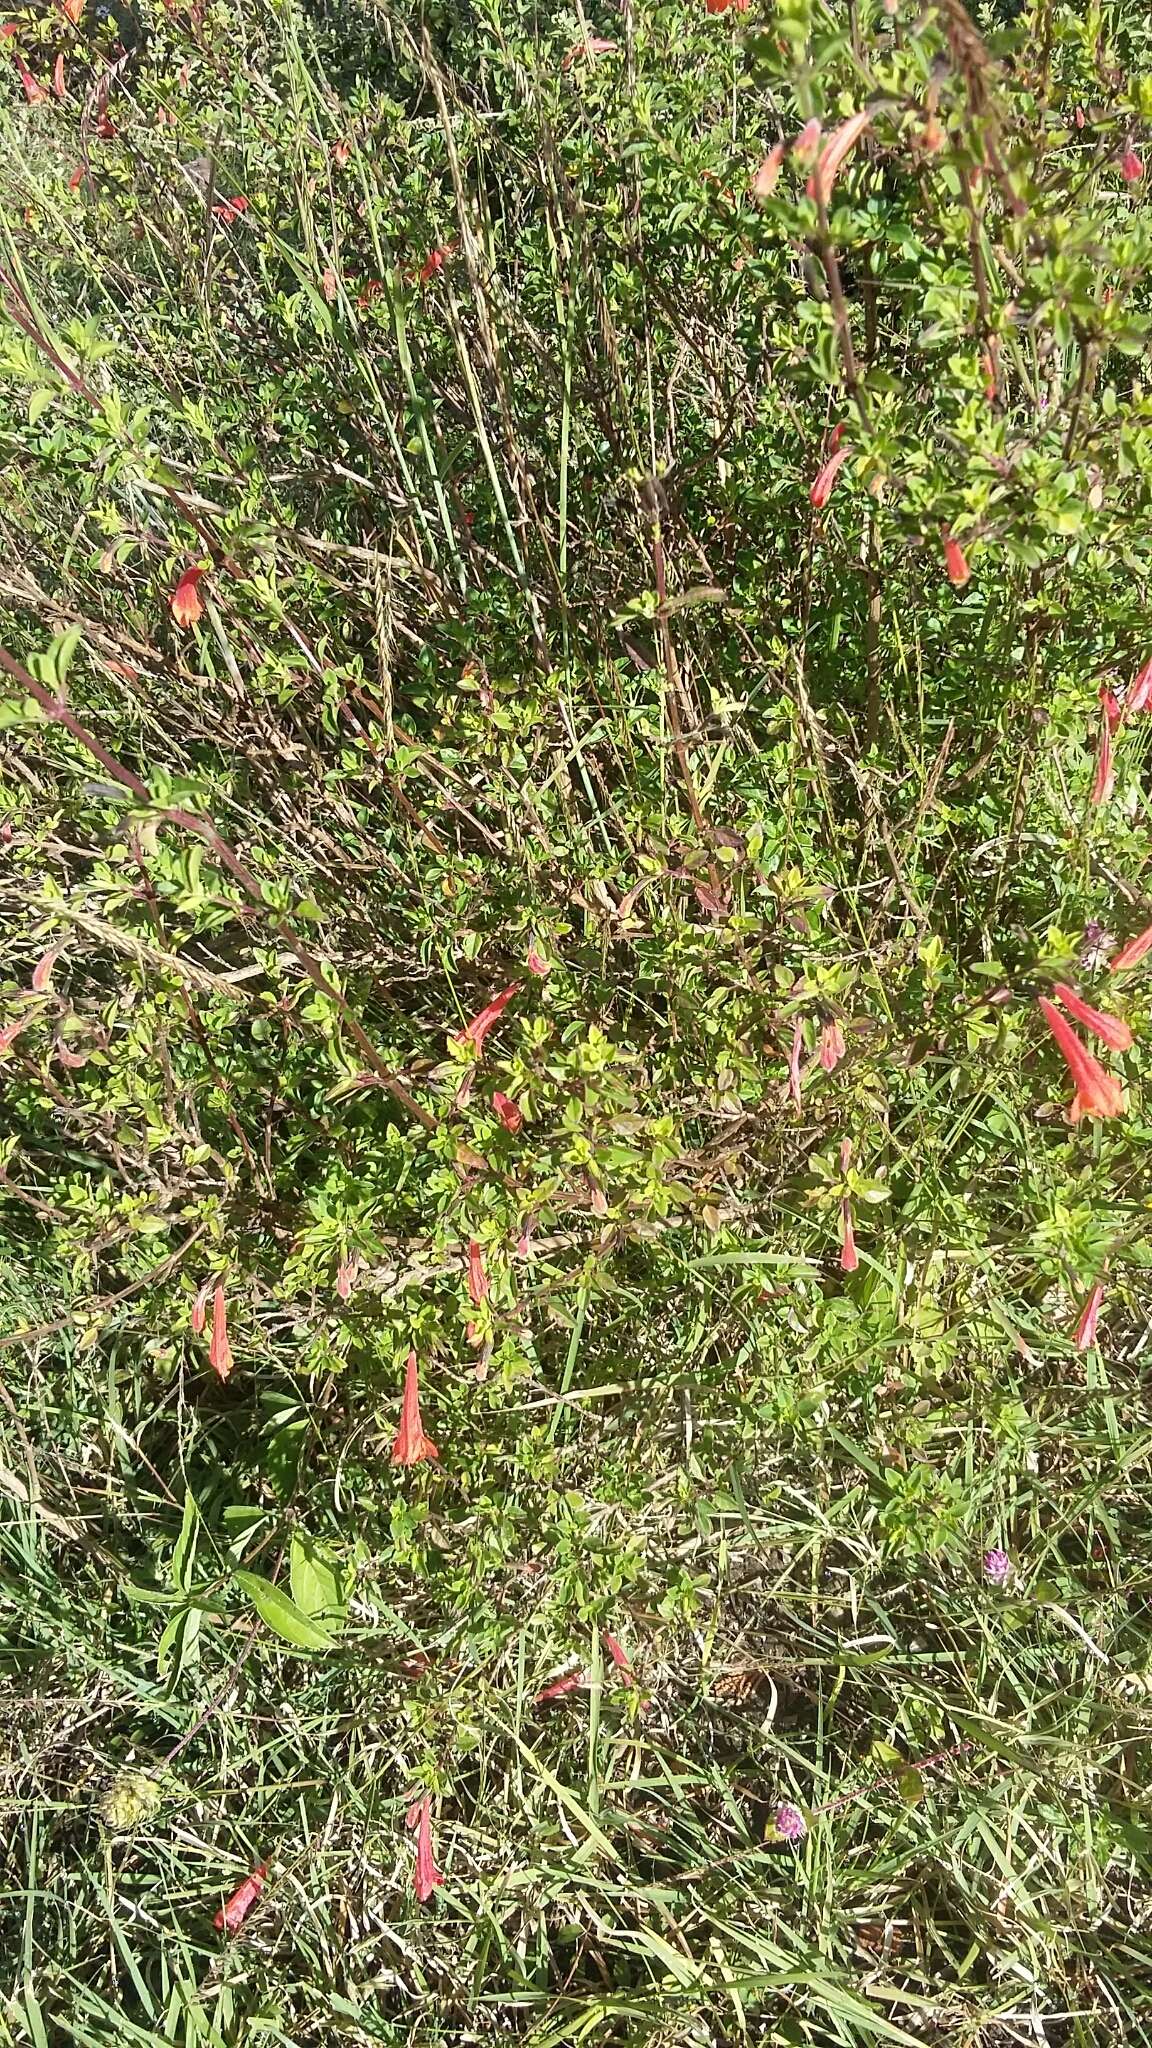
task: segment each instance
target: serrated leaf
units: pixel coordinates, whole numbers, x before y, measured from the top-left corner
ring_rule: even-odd
[[[270,1629],[293,1647],[305,1651],[327,1650],[334,1647],[334,1639],[328,1631],[300,1609],[292,1598],[273,1583],[256,1574],[236,1568],[233,1575],[237,1584],[250,1600],[257,1613]]]

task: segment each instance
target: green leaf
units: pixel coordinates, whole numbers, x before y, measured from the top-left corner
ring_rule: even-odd
[[[172,1556],[170,1573],[173,1585],[179,1590],[188,1591],[188,1570],[194,1553],[196,1524],[198,1516],[197,1505],[190,1491],[186,1491],[181,1529]]]
[[[301,1609],[292,1598],[271,1582],[256,1574],[236,1568],[234,1575],[236,1582],[251,1601],[259,1616],[273,1632],[294,1647],[306,1651],[328,1650],[336,1646],[330,1633]]]
[[[346,1591],[337,1570],[309,1537],[293,1532],[290,1549],[290,1580],[292,1597],[300,1611],[311,1619],[321,1615],[334,1618],[336,1625],[342,1625],[346,1614],[347,1600]]]
[[[32,391],[29,397],[27,410],[29,426],[35,427],[45,412],[51,405],[58,394],[55,386],[42,386]]]
[[[923,1799],[925,1790],[923,1774],[920,1770],[910,1768],[901,1772],[897,1780],[897,1788],[899,1796],[904,1805],[910,1807],[917,1805]]]

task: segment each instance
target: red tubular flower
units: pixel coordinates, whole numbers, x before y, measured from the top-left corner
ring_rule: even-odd
[[[347,1302],[350,1298],[360,1265],[359,1257],[353,1253],[344,1255],[339,1265],[336,1282],[336,1290],[340,1300]]]
[[[758,203],[767,200],[774,192],[782,166],[787,145],[778,140],[761,162],[750,183],[750,194]]]
[[[209,1363],[221,1381],[226,1381],[233,1368],[233,1358],[228,1335],[225,1296],[223,1286],[216,1285],[213,1296],[213,1317],[209,1353]]]
[[[1144,166],[1142,160],[1130,146],[1125,151],[1121,159],[1121,174],[1125,182],[1130,184],[1140,181],[1144,174]]]
[[[1124,970],[1137,964],[1152,950],[1152,924],[1128,942],[1112,959],[1109,964],[1109,972],[1114,973]]]
[[[1130,686],[1124,708],[1127,713],[1135,713],[1152,708],[1152,660],[1149,660],[1140,670]]]
[[[231,225],[248,210],[249,202],[245,195],[235,195],[231,199],[218,202],[213,206],[212,213],[226,225]]]
[[[807,195],[825,207],[829,204],[837,175],[842,164],[870,123],[871,116],[868,111],[861,111],[852,116],[832,132],[807,183]]]
[[[1128,1051],[1133,1043],[1133,1035],[1126,1021],[1098,1010],[1087,1003],[1068,985],[1058,981],[1053,988],[1056,999],[1075,1021],[1082,1025],[1113,1050],[1120,1052]]]
[[[1097,1324],[1105,1293],[1104,1281],[1099,1281],[1092,1289],[1085,1303],[1076,1326],[1074,1340],[1077,1351],[1084,1351],[1095,1346],[1097,1339]]]
[[[513,983],[491,1000],[463,1030],[456,1034],[456,1042],[462,1044],[471,1043],[477,1056],[481,1055],[486,1036],[502,1014],[512,997],[519,992],[521,984]]]
[[[431,1832],[431,1796],[426,1794],[410,1807],[406,1816],[406,1825],[417,1832],[416,1861],[414,1875],[414,1891],[419,1902],[424,1904],[443,1881],[443,1875],[435,1864]]]
[[[530,943],[526,961],[527,969],[535,975],[541,977],[546,977],[551,971],[550,963],[534,939]]]
[[[14,58],[26,99],[30,105],[44,101],[47,96],[45,90],[28,69],[18,52],[14,50]]]
[[[846,1056],[846,1042],[842,1028],[837,1020],[829,1019],[822,1025],[818,1054],[818,1063],[825,1072],[832,1073],[841,1060]]]
[[[1098,700],[1110,733],[1115,733],[1124,715],[1124,708],[1107,684],[1101,686],[1098,692]]]
[[[467,1281],[469,1297],[474,1306],[478,1307],[489,1297],[489,1285],[484,1266],[482,1250],[477,1240],[471,1240],[468,1249]]]
[[[86,175],[86,167],[81,163],[75,167],[70,175],[68,182],[68,189],[75,192],[83,182]]]
[[[45,952],[38,961],[33,971],[31,979],[31,989],[38,994],[50,989],[54,965],[59,956],[59,947]]]
[[[943,542],[946,570],[950,582],[956,587],[962,587],[969,582],[971,571],[962,549],[945,527],[943,534]]]
[[[194,566],[185,571],[170,597],[170,607],[175,623],[183,629],[188,629],[198,621],[203,614],[204,606],[199,594],[198,585],[206,571],[202,567]]]
[[[423,1431],[420,1411],[417,1358],[414,1349],[407,1357],[400,1425],[393,1443],[391,1463],[408,1466],[415,1465],[427,1459],[436,1460],[440,1457],[438,1447]]]
[[[499,1090],[493,1092],[492,1102],[493,1107],[505,1129],[513,1134],[517,1133],[523,1125],[523,1114],[517,1103]]]
[[[630,1687],[634,1685],[635,1681],[629,1658],[616,1638],[610,1632],[605,1631],[603,1637],[604,1644],[615,1666],[620,1672],[625,1684]]]
[[[425,260],[418,274],[418,281],[425,284],[435,277],[455,250],[455,243],[432,249]]]
[[[66,97],[66,90],[63,55],[59,53],[55,60],[53,71],[52,84],[53,92],[60,101]]]
[[[535,1704],[542,1704],[567,1695],[582,1687],[586,1681],[585,1672],[581,1669],[570,1673],[546,1686],[535,1697]]]
[[[1096,1059],[1082,1043],[1056,1006],[1041,996],[1039,1005],[1075,1084],[1075,1091],[1068,1113],[1069,1122],[1077,1123],[1083,1115],[1104,1119],[1121,1115],[1125,1109],[1122,1085],[1104,1070]]]
[[[827,504],[839,472],[851,455],[851,447],[839,444],[820,469],[810,488],[809,495],[813,508],[821,509]]]
[[[219,1931],[235,1932],[240,1928],[262,1891],[269,1863],[264,1862],[245,1878],[214,1917],[214,1925]]]
[[[1103,715],[1097,749],[1095,773],[1089,799],[1094,806],[1108,801],[1113,791],[1115,779],[1112,753],[1111,732],[1107,711]]]
[[[851,1201],[846,1197],[841,1201],[841,1238],[840,1267],[845,1272],[852,1272],[856,1270],[859,1262],[854,1235]]]

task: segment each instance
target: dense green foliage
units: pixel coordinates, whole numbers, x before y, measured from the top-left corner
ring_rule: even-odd
[[[0,2040],[19,2044],[433,2042],[1095,2043],[1144,2039],[1149,2022],[1149,1404],[1141,1364],[1151,1300],[1143,1093],[1152,960],[1110,975],[1114,951],[1149,924],[1148,732],[1132,681],[1151,655],[1152,26],[1137,0],[962,8],[957,0],[761,0],[714,15],[696,0],[542,16],[499,0],[433,12],[167,0],[154,12],[16,9],[3,127],[0,853],[0,1802],[9,1860],[0,1898]],[[1069,1123],[1070,1080],[1035,999],[1060,981],[1132,1026],[1123,1115]],[[392,1462],[409,1351],[438,1460]],[[418,1902],[406,1810],[426,1791],[443,1886]],[[240,1932],[213,1931],[220,1901],[261,1861],[266,1885]],[[836,173],[796,136],[868,112]],[[1095,1283],[1105,1288],[1095,1342],[1073,1337]],[[234,1362],[208,1349],[218,1288]],[[512,988],[478,1049],[464,1027]],[[783,1801],[807,1822],[795,1844],[774,1823]]]

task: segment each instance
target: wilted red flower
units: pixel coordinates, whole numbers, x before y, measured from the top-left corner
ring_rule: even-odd
[[[427,1459],[437,1460],[439,1456],[438,1446],[424,1433],[420,1414],[417,1360],[414,1349],[407,1358],[400,1424],[392,1447],[391,1460],[392,1464],[415,1465]]]
[[[945,527],[943,534],[943,542],[946,570],[950,582],[957,587],[963,587],[969,581],[971,572],[965,555],[960,545]]]
[[[807,183],[807,194],[825,208],[829,203],[836,178],[843,162],[870,123],[871,115],[865,110],[855,114],[840,125],[829,138]]]
[[[498,1020],[512,997],[519,992],[521,984],[513,983],[491,1000],[463,1030],[456,1034],[456,1042],[462,1044],[471,1043],[478,1057],[481,1055],[486,1036]]]
[[[187,630],[203,616],[204,607],[197,586],[205,573],[204,567],[194,566],[185,571],[170,597],[170,607],[174,621],[180,627]]]
[[[1133,1035],[1129,1026],[1124,1020],[1096,1009],[1087,1003],[1070,986],[1058,981],[1054,986],[1054,995],[1066,1011],[1077,1021],[1113,1050],[1120,1052],[1128,1051],[1133,1043]]]
[[[789,1074],[788,1091],[791,1099],[797,1110],[801,1108],[802,1101],[801,1088],[802,1079],[801,1068],[801,1059],[804,1043],[802,1022],[798,1017],[794,1022],[789,1061]]]
[[[542,1704],[567,1695],[580,1688],[586,1683],[586,1675],[583,1669],[578,1669],[552,1682],[535,1695],[535,1704]]]
[[[226,1381],[233,1368],[233,1358],[228,1335],[225,1296],[223,1286],[217,1285],[214,1290],[212,1332],[209,1351],[209,1363],[222,1382]]]
[[[1095,1346],[1097,1339],[1097,1324],[1104,1297],[1105,1287],[1102,1280],[1094,1285],[1085,1303],[1076,1326],[1074,1341],[1078,1351],[1083,1351]]]
[[[829,1019],[824,1022],[821,1032],[818,1053],[818,1063],[825,1072],[832,1073],[846,1054],[846,1040],[841,1026],[837,1020]]]
[[[473,1305],[478,1307],[489,1297],[489,1285],[484,1266],[482,1250],[477,1240],[470,1240],[468,1250],[467,1277],[468,1292]]]
[[[1111,730],[1106,710],[1102,716],[1101,728],[1097,748],[1095,773],[1090,795],[1091,804],[1097,805],[1107,801],[1112,794],[1115,780],[1112,751]]]
[[[431,1832],[431,1795],[426,1794],[410,1807],[406,1816],[406,1826],[417,1833],[417,1841],[414,1888],[417,1899],[424,1904],[443,1881],[443,1875],[435,1864]]]
[[[848,445],[838,445],[824,463],[813,482],[809,492],[810,502],[815,509],[821,509],[827,504],[839,472],[849,458],[852,451]]]
[[[1098,698],[1104,718],[1111,733],[1116,731],[1124,715],[1124,708],[1109,686],[1103,683],[1098,692]]]
[[[59,956],[60,948],[52,948],[45,952],[36,963],[31,978],[31,989],[38,993],[44,992],[50,987],[54,965]]]
[[[786,143],[777,141],[764,159],[753,176],[750,186],[751,195],[757,202],[763,202],[772,195],[778,181],[786,150]]]
[[[210,1284],[205,1284],[198,1291],[194,1298],[190,1313],[190,1323],[193,1334],[200,1335],[205,1328],[207,1298],[211,1290]]]
[[[1103,1119],[1121,1115],[1124,1109],[1123,1091],[1120,1083],[1105,1071],[1080,1040],[1056,1006],[1041,996],[1039,1005],[1072,1076],[1075,1091],[1068,1113],[1069,1122],[1077,1123],[1083,1115]]]
[[[1136,713],[1152,707],[1152,660],[1148,660],[1141,669],[1129,687],[1124,708],[1127,713]]]
[[[535,975],[545,977],[551,972],[551,964],[541,950],[534,938],[530,943],[527,956],[526,963],[528,970]]]
[[[245,1878],[214,1917],[213,1923],[217,1930],[233,1933],[240,1928],[262,1891],[269,1863],[263,1862]]]
[[[60,101],[66,97],[66,89],[63,54],[58,54],[55,60],[53,71],[52,84],[54,94]]]
[[[517,1103],[499,1090],[493,1092],[492,1105],[505,1129],[513,1134],[517,1133],[523,1125],[523,1114]]]
[[[1114,973],[1136,965],[1152,950],[1152,924],[1125,944],[1109,963],[1109,972]]]
[[[818,151],[822,134],[822,125],[818,118],[813,117],[806,122],[794,140],[792,146],[793,155],[802,165],[814,161]]]
[[[1130,184],[1140,181],[1144,174],[1144,166],[1140,156],[1130,147],[1123,153],[1120,164],[1121,174],[1125,182]]]

